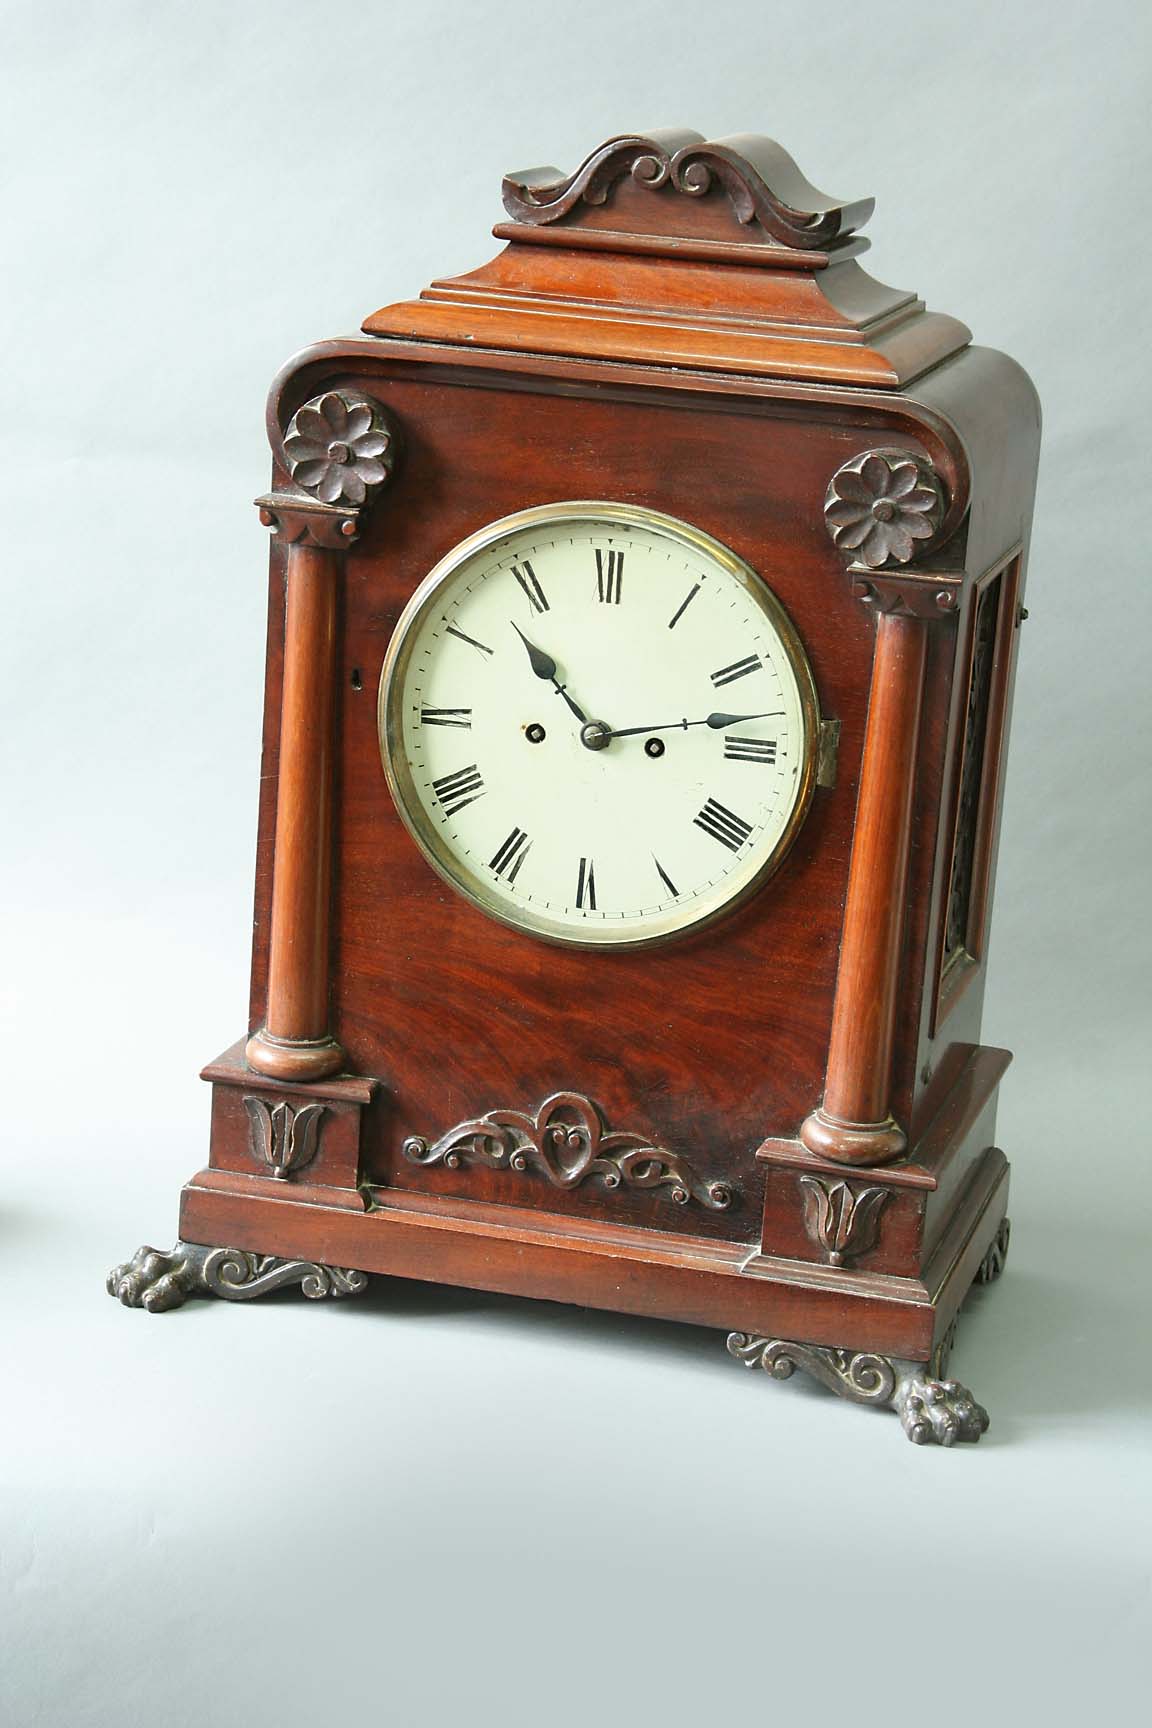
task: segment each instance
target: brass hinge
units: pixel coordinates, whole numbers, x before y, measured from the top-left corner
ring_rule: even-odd
[[[839,742],[842,722],[837,719],[822,719],[819,725],[817,746],[816,783],[818,787],[831,788],[836,782]]]

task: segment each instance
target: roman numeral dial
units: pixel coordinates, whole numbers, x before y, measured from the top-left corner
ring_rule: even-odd
[[[522,942],[541,937],[590,949],[665,941],[698,928],[763,888],[782,859],[812,796],[818,710],[810,673],[790,620],[761,577],[705,533],[644,509],[615,503],[541,505],[482,529],[447,555],[414,591],[392,632],[381,680],[381,747],[397,815],[442,879],[427,881],[431,938],[496,955],[505,974],[542,963]],[[502,949],[449,904],[452,889],[472,903],[468,913],[497,919],[520,933]],[[397,844],[389,806],[380,799],[380,832]],[[525,484],[538,485],[533,450],[524,448]],[[349,705],[347,725],[358,724],[366,709]],[[410,877],[404,891],[422,892],[419,877]]]

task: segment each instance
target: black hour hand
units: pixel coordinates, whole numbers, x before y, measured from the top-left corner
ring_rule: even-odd
[[[559,682],[557,674],[557,665],[553,658],[530,641],[513,620],[512,626],[524,644],[527,651],[532,669],[538,678],[552,683],[576,718],[583,724],[587,724],[587,717],[582,709],[568,693],[566,687]]]
[[[512,627],[520,637],[527,651],[532,669],[538,678],[556,683],[557,677],[557,665],[553,658],[533,644],[513,621]]]

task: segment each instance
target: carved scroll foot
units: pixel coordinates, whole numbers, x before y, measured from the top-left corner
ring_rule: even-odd
[[[1009,1218],[1003,1218],[994,1241],[989,1248],[976,1273],[974,1282],[981,1285],[989,1284],[999,1278],[1005,1267],[1010,1242],[1011,1224]]]
[[[959,1441],[977,1441],[990,1425],[987,1413],[959,1382],[931,1378],[930,1366],[866,1352],[857,1352],[733,1332],[727,1337],[727,1350],[748,1368],[759,1368],[778,1379],[788,1379],[799,1367],[843,1398],[860,1403],[891,1407],[899,1414],[904,1433],[916,1444],[937,1443],[948,1447]]]
[[[142,1307],[153,1313],[177,1308],[190,1298],[214,1296],[231,1301],[249,1300],[290,1285],[299,1283],[306,1298],[344,1297],[366,1289],[369,1277],[361,1271],[328,1266],[323,1263],[259,1255],[248,1251],[179,1242],[167,1252],[144,1245],[129,1261],[114,1268],[106,1280],[107,1291],[127,1306]]]

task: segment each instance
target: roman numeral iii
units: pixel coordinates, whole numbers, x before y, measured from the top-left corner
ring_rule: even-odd
[[[617,605],[621,600],[624,553],[614,550],[604,551],[596,548],[595,556],[597,570],[597,589],[599,602]]]
[[[420,709],[420,721],[422,725],[435,725],[470,729],[472,710],[468,708],[446,708],[425,706]]]
[[[695,824],[731,851],[736,853],[752,832],[752,826],[714,799],[710,798],[702,810],[694,819]]]
[[[451,817],[483,795],[486,789],[477,767],[473,764],[432,781],[434,794],[446,815]]]
[[[719,688],[760,669],[762,663],[759,655],[753,654],[712,673],[710,678],[715,688]]]
[[[594,870],[593,860],[580,857],[576,898],[576,907],[580,910],[597,910]]]
[[[759,762],[771,764],[775,762],[777,754],[777,741],[734,736],[724,736],[724,757],[729,760]]]
[[[512,566],[512,572],[534,610],[539,613],[549,610],[549,604],[529,562],[525,560],[520,564]]]
[[[514,884],[521,867],[531,847],[531,843],[525,831],[515,827],[497,850],[489,862],[489,866],[499,878],[507,872],[507,880],[510,885]]]

